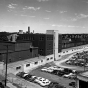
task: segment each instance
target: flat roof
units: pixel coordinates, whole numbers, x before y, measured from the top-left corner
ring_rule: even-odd
[[[37,57],[29,59],[24,60],[11,63],[8,64],[8,67],[20,66],[24,64],[30,63],[34,62],[32,63],[45,59],[47,57],[43,56],[39,56],[41,57]]]
[[[77,76],[78,79],[81,80],[88,82],[88,71],[84,71],[84,72],[79,73]]]

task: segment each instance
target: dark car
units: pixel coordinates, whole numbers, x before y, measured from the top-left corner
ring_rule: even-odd
[[[37,78],[35,76],[33,79],[32,75],[29,74],[23,77],[24,79],[29,81],[32,82]]]
[[[60,71],[56,74],[59,76],[62,76],[67,73],[63,71]]]
[[[64,75],[64,72],[63,71],[55,70],[52,72],[51,73],[55,75],[62,76]]]
[[[20,72],[15,75],[18,76],[22,78],[23,78],[24,74],[28,74],[24,72]]]
[[[70,84],[69,82],[69,86],[71,86],[75,87],[76,85],[76,83],[75,82],[71,82]]]
[[[59,71],[57,70],[53,70],[51,73],[55,75],[57,75]]]
[[[64,68],[64,73],[65,71],[68,75],[68,73],[72,73],[72,70],[67,68]]]
[[[56,82],[51,82],[48,86],[48,88],[67,88],[63,86]]]

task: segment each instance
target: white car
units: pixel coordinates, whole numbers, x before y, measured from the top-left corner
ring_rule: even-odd
[[[48,68],[55,70],[57,70],[61,67],[54,66],[52,66]]]
[[[65,69],[60,67],[54,66],[50,66],[52,67],[48,67],[53,70],[58,70],[63,71]]]
[[[72,73],[67,74],[63,75],[63,77],[67,78],[72,75],[74,74]]]
[[[39,84],[39,85],[43,87],[48,85],[52,82],[47,79],[41,77],[37,77],[34,81],[35,82]]]
[[[47,68],[47,72],[53,72],[53,69],[49,68]]]
[[[53,70],[53,69],[46,67],[45,67],[41,69],[41,71],[50,72],[54,71]]]
[[[47,71],[47,67],[45,67],[40,70],[42,71]]]

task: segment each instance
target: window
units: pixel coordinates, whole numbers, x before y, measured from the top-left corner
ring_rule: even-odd
[[[49,60],[49,58],[46,59]]]
[[[21,66],[17,67],[16,66],[16,70],[22,69],[21,68]]]
[[[64,51],[63,53],[65,53]]]
[[[53,57],[49,58],[52,59],[53,59]]]
[[[59,57],[61,56],[60,54]]]
[[[11,62],[11,59],[9,59],[9,62]]]
[[[35,62],[35,64],[38,64],[38,62]]]
[[[26,64],[26,67],[30,66],[30,64]]]
[[[44,41],[44,37],[40,37],[41,42],[43,39]]]
[[[43,62],[43,60],[40,61]]]
[[[30,48],[30,52],[32,52],[32,48]]]

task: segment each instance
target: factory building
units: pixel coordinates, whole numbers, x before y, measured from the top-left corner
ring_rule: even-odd
[[[38,47],[33,47],[31,42],[26,41],[24,42],[25,41],[22,41],[18,42],[6,42],[0,43],[0,61],[4,62],[5,64],[6,60],[7,50],[7,45],[8,47],[8,63],[10,63],[22,60],[29,59],[34,57],[38,57]]]

